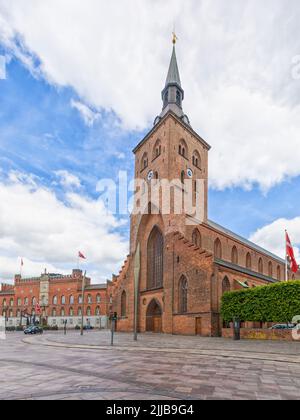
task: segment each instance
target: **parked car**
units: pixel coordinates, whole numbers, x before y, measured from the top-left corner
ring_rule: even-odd
[[[24,330],[24,334],[26,335],[30,335],[43,334],[43,329],[37,326],[31,326],[29,327]]]
[[[295,324],[277,324],[273,326],[269,329],[274,330],[291,330],[295,328],[296,327]]]

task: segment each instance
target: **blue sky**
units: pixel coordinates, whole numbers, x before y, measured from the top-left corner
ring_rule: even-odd
[[[129,27],[125,43],[121,13],[117,16],[113,7],[107,7],[105,14],[99,3],[90,2],[95,17],[77,0],[69,14],[69,20],[64,27],[63,10],[68,10],[68,0],[60,1],[61,14],[54,4],[51,8],[29,0],[26,8],[17,0],[1,0],[0,5],[0,54],[7,58],[6,80],[0,80],[0,181],[2,194],[10,204],[21,208],[2,212],[3,227],[0,241],[1,263],[0,278],[9,279],[18,269],[18,261],[22,256],[26,262],[26,275],[37,274],[45,264],[50,270],[69,271],[75,263],[72,257],[80,247],[91,256],[87,266],[96,280],[103,280],[119,267],[128,252],[129,218],[107,215],[98,200],[97,181],[103,178],[116,179],[119,171],[124,169],[133,177],[134,162],[132,150],[152,126],[152,122],[161,109],[160,93],[165,79],[171,52],[169,30],[172,21],[178,21],[179,41],[177,49],[180,72],[186,94],[185,109],[195,130],[211,144],[210,169],[209,215],[211,219],[283,256],[282,230],[287,227],[295,244],[300,245],[299,195],[300,183],[300,140],[299,105],[300,81],[291,77],[291,62],[300,52],[297,19],[300,9],[294,1],[288,11],[279,0],[272,3],[273,9],[262,30],[258,25],[267,5],[260,5],[259,1],[241,3],[232,0],[231,14],[219,1],[213,5],[205,0],[200,3],[190,0],[185,3],[186,22],[179,19],[183,9],[182,3],[175,0],[172,14],[157,31],[157,14],[168,10],[168,4],[151,6],[149,0],[143,0],[147,13],[140,7],[128,11]],[[44,199],[46,204],[39,203],[38,224],[43,233],[49,232],[49,243],[37,250],[36,235],[30,209],[35,199]],[[78,237],[71,238],[77,224],[64,226],[60,221],[71,214],[78,222]],[[280,17],[277,32],[286,34],[280,43],[273,27]],[[104,215],[99,223],[91,217],[100,208]],[[195,21],[203,23],[203,34],[198,34]],[[284,28],[287,21],[294,36],[287,36]],[[65,231],[70,243],[65,244],[59,229]],[[117,19],[119,25],[113,31],[111,24]],[[21,211],[26,215],[24,222],[18,218]],[[14,199],[17,190],[24,201]],[[53,224],[59,225],[55,232],[51,231]],[[54,212],[62,215],[60,219],[53,217]]]

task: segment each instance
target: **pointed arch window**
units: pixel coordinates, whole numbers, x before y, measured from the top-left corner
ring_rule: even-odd
[[[273,265],[271,261],[270,260],[268,267],[268,273],[270,278],[274,277],[273,276]]]
[[[147,249],[147,272],[148,276],[147,281],[147,288],[150,289],[159,288],[163,286],[163,253],[164,243],[162,234],[156,226],[152,231],[149,237]]]
[[[233,264],[238,265],[238,251],[236,246],[235,245],[232,249],[232,253],[231,260]]]
[[[225,292],[229,292],[231,289],[230,282],[227,276],[223,279],[222,286],[222,296]]]
[[[214,249],[215,258],[220,259],[222,259],[222,246],[221,242],[219,238],[218,238],[215,240]]]
[[[147,152],[146,154],[145,152],[142,158],[141,167],[141,171],[145,170],[148,166],[149,161],[148,156]]]
[[[161,142],[160,140],[157,140],[154,147],[153,152],[153,160],[157,158],[161,155],[162,151],[162,147]]]
[[[179,313],[181,313],[183,314],[188,312],[188,282],[185,276],[182,276],[179,282]]]
[[[263,274],[264,268],[263,262],[262,258],[260,258],[258,264],[258,272],[261,274]]]
[[[188,148],[186,142],[182,139],[179,144],[179,154],[183,157],[187,159],[188,157]]]
[[[195,167],[199,169],[201,169],[201,159],[200,155],[198,151],[194,151],[192,159],[192,162]]]
[[[280,281],[281,279],[281,269],[279,265],[277,268],[277,280]]]
[[[250,253],[247,253],[246,260],[246,268],[250,270],[252,269],[252,258]]]
[[[126,291],[123,291],[122,295],[121,296],[121,317],[126,317],[127,315],[127,298]]]
[[[181,107],[181,94],[179,90],[177,90],[176,93],[176,102],[179,107]]]
[[[201,234],[200,233],[198,229],[195,229],[193,232],[192,237],[192,241],[194,245],[200,248],[201,248],[202,244]]]

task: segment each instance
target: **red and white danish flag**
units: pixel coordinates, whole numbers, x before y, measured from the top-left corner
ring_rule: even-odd
[[[287,232],[286,233],[286,254],[289,259],[290,263],[290,267],[293,273],[297,273],[299,269],[299,267],[295,258],[294,252],[289,236]]]
[[[36,314],[39,315],[41,314],[41,308],[39,304],[40,303],[37,303],[35,309]]]
[[[83,253],[79,251],[78,256],[80,258],[86,260],[86,258],[84,254]]]

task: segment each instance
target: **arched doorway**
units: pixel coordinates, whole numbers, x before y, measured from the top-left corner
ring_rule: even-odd
[[[160,305],[157,301],[157,300],[153,299],[149,305],[147,310],[146,317],[146,331],[148,332],[161,333],[162,331],[162,310]]]

